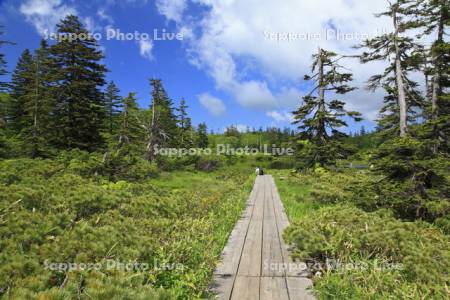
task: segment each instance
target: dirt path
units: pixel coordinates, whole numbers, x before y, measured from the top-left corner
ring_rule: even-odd
[[[282,233],[289,223],[273,179],[271,174],[257,177],[242,218],[238,221],[222,253],[222,261],[215,272],[211,290],[216,294],[218,299],[234,299],[239,300],[248,299],[255,300],[259,299],[276,300],[315,299],[307,288],[313,283],[301,273],[300,267],[296,268],[289,259],[288,250],[282,239]],[[295,266],[299,266],[298,262]]]

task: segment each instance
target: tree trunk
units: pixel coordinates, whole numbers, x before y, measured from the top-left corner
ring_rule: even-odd
[[[430,83],[430,79],[428,73],[428,64],[426,61],[425,64],[423,68],[424,77],[425,89],[425,99],[427,103],[430,102],[431,104],[431,99],[430,95],[431,95]]]
[[[407,107],[406,98],[405,87],[403,79],[403,74],[400,61],[398,57],[396,60],[396,77],[398,89],[398,97],[399,111],[400,123],[399,121],[400,127],[400,137],[405,137],[407,133]]]
[[[155,99],[153,99],[152,108],[152,117],[151,121],[150,128],[148,128],[148,135],[147,154],[147,158],[149,161],[153,161],[155,157],[154,147],[155,145],[154,141],[155,137],[154,133],[156,120],[155,119],[155,112],[156,106]]]
[[[126,133],[128,130],[128,117],[129,119],[128,112],[128,107],[126,103],[124,106],[123,114],[122,127],[120,130],[119,135],[119,142],[118,147],[121,148],[124,142],[129,143],[129,138],[126,134]]]
[[[434,73],[432,85],[432,100],[431,98],[432,106],[432,116],[433,120],[436,120],[438,116],[438,99],[440,92],[440,88],[441,66],[441,58],[440,60],[441,55],[438,54],[434,59]],[[439,23],[437,41],[436,39],[435,45],[439,45],[443,42],[444,30],[444,4],[441,4],[440,17]]]
[[[319,91],[318,89],[319,103],[318,109],[319,117],[319,121],[320,123],[318,133],[319,140],[324,143],[326,139],[326,130],[325,125],[324,118],[323,114],[325,113],[325,96],[324,73],[324,63],[322,57],[322,50],[323,49],[319,48],[318,65],[319,69],[318,73]]]
[[[393,20],[395,31],[394,39],[395,53],[395,63],[396,69],[395,69],[398,94],[399,116],[400,137],[405,137],[407,133],[408,128],[407,127],[407,106],[405,86],[403,76],[403,72],[401,64],[400,49],[398,43],[399,31],[396,12],[394,10],[393,16]]]
[[[111,101],[109,109],[109,117],[108,115],[109,121],[109,133],[112,134],[113,134],[113,106]]]
[[[33,121],[32,140],[33,138],[32,145],[32,158],[36,157],[38,153],[38,144],[37,146],[38,140],[37,142],[38,134],[38,115],[39,83],[39,55],[36,59],[35,88],[34,106],[33,109]]]

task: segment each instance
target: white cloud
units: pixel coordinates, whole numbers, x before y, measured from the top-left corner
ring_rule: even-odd
[[[139,47],[140,55],[145,58],[149,60],[153,60],[154,58],[152,53],[153,45],[152,41],[150,40],[141,40],[143,39],[139,40]]]
[[[219,116],[224,114],[226,110],[226,108],[222,100],[215,97],[207,93],[203,93],[203,94],[198,95],[198,99],[201,105],[206,108],[211,115],[215,116]]]
[[[250,80],[251,81],[237,82],[233,82],[233,86],[230,90],[233,94],[238,102],[244,107],[257,108],[263,110],[268,109],[272,109],[277,107],[277,101],[265,82]]]
[[[293,116],[290,112],[284,111],[270,111],[265,114],[275,120],[277,122],[286,122],[291,123],[293,120]]]
[[[376,18],[374,14],[385,10],[388,4],[384,1],[357,0],[286,0],[282,2],[271,0],[249,0],[245,1],[213,0],[195,0],[194,2],[210,9],[197,20],[187,17],[177,17],[179,28],[190,28],[196,34],[187,40],[191,63],[205,71],[214,81],[217,89],[227,92],[242,106],[270,111],[292,110],[300,104],[300,99],[307,85],[300,79],[309,72],[312,54],[320,47],[346,55],[357,53],[352,47],[362,41],[365,36],[374,36],[378,33],[391,30],[391,21],[387,18]],[[381,72],[386,64],[382,62],[363,65],[356,59],[346,59],[343,63],[354,72],[355,84],[360,89],[338,98],[346,101],[350,109],[356,109],[362,112],[366,118],[374,119],[383,99],[383,92],[371,93],[364,90],[365,81],[372,75]],[[268,38],[267,33],[291,33],[300,35],[300,40],[292,41],[278,41]],[[330,29],[337,30],[337,36],[330,35]],[[341,34],[349,34],[346,38]],[[307,34],[310,38],[304,39]]]
[[[105,9],[101,8],[99,10],[98,8],[96,15],[101,19],[99,20],[105,21],[109,24],[113,24],[114,22],[113,17],[106,13]]]
[[[186,0],[156,0],[156,6],[158,10],[159,13],[165,16],[168,20],[172,20],[180,23],[182,15],[187,6]]]
[[[97,24],[96,23],[93,18],[88,16],[82,19],[84,24],[87,31],[93,33],[100,32],[102,31],[102,27]]]
[[[77,13],[76,8],[63,4],[61,0],[29,0],[20,5],[20,12],[25,16],[27,21],[34,25],[34,26],[40,35],[44,35],[47,33],[51,33],[55,31],[56,24],[64,17],[71,14],[76,15]]]

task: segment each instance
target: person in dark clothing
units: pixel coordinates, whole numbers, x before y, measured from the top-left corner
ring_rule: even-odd
[[[264,171],[263,168],[259,167],[259,175],[264,175]]]

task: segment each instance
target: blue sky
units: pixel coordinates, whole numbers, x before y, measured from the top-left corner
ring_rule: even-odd
[[[353,54],[352,46],[359,42],[358,34],[373,34],[377,30],[388,28],[386,21],[374,18],[372,14],[383,9],[385,5],[367,0],[337,0],[332,2],[327,0],[288,0],[283,2],[272,0],[243,0],[239,1],[211,0],[105,0],[89,1],[53,0],[0,0],[0,24],[5,25],[5,39],[16,42],[16,46],[6,46],[1,50],[6,54],[9,70],[13,69],[19,55],[25,48],[36,49],[41,37],[53,32],[56,22],[66,14],[77,14],[90,31],[101,35],[100,44],[105,53],[105,63],[110,71],[106,77],[118,85],[124,95],[132,91],[136,92],[141,106],[147,106],[150,102],[148,78],[161,78],[170,97],[177,103],[183,97],[187,100],[194,125],[204,121],[216,131],[232,124],[251,127],[268,126],[289,126],[291,117],[288,113],[300,104],[301,96],[308,92],[309,85],[302,80],[304,74],[308,73],[312,54],[319,46],[345,54]],[[376,115],[382,101],[382,92],[370,93],[363,89],[364,82],[371,75],[383,67],[382,63],[363,67],[357,61],[349,61],[348,65],[355,73],[355,83],[360,89],[345,97],[350,108],[361,111],[367,120],[359,124],[350,123],[350,131],[359,130],[362,124],[367,128],[373,128]],[[106,39],[108,30],[119,30],[123,33],[148,33],[152,39],[148,41]],[[183,35],[181,40],[154,40],[154,31]],[[295,40],[277,40],[272,37],[276,35],[285,36],[290,33]],[[340,39],[339,34],[354,34],[348,39]]]

